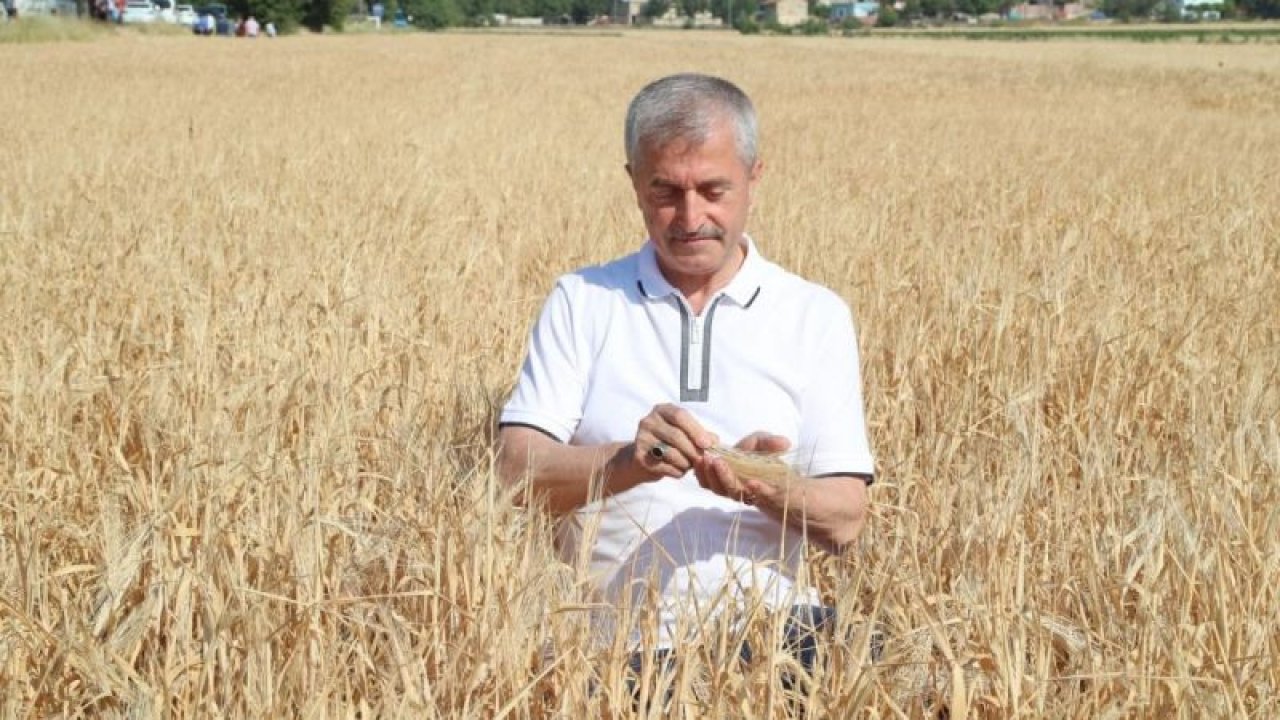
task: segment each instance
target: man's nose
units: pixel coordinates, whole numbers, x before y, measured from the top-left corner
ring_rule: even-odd
[[[706,216],[706,210],[705,201],[695,189],[684,192],[677,206],[676,220],[677,229],[685,233],[695,232],[705,224]]]

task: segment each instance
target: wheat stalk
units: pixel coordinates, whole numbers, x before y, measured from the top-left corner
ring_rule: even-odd
[[[794,470],[776,454],[749,452],[717,445],[710,450],[723,459],[738,478],[767,483],[774,486],[783,484],[796,475]]]

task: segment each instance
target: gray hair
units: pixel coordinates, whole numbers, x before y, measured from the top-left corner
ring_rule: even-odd
[[[672,75],[657,80],[644,87],[632,100],[628,109],[625,128],[625,146],[627,163],[634,168],[643,147],[656,143],[660,146],[675,140],[681,140],[697,145],[706,141],[714,122],[726,117],[734,124],[737,153],[746,167],[754,167],[758,156],[758,123],[754,107],[745,93],[735,85],[725,80],[707,75],[689,73]]]

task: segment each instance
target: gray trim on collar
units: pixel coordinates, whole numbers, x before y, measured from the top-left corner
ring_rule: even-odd
[[[718,294],[726,296],[741,307],[749,307],[762,288],[767,277],[771,275],[773,266],[762,255],[749,235],[743,234],[743,240],[747,254],[743,265],[730,281]],[[657,254],[652,240],[648,240],[636,255],[635,273],[642,293],[648,299],[656,299],[679,292],[662,274],[657,262]]]
[[[702,326],[701,349],[701,370],[699,387],[695,388],[689,386],[688,381],[691,348],[693,344],[694,323],[690,311],[682,300],[677,302],[682,322],[680,372],[680,398],[682,402],[707,402],[709,399],[712,338],[712,328],[715,311],[725,296],[721,295],[715,298],[707,308]]]
[[[688,380],[694,329],[694,318],[686,303],[677,292],[663,296],[651,296],[640,279],[636,281],[637,288],[642,296],[650,300],[664,300],[671,298],[681,315],[681,339],[679,377],[680,397],[681,402],[708,402],[709,395],[712,337],[714,315],[720,303],[726,296],[722,294],[715,297],[706,309],[701,329],[701,360],[700,387],[690,387]],[[758,288],[744,308],[749,308],[759,294]]]

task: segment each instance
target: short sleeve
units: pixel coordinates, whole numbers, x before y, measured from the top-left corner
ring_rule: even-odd
[[[808,475],[856,474],[874,476],[874,459],[870,449],[864,410],[859,357],[855,330],[849,308],[840,300],[835,305],[821,338],[809,355],[811,376],[802,398],[800,436],[795,460]]]
[[[577,329],[566,281],[562,277],[549,296],[532,330],[527,353],[512,394],[500,415],[500,425],[524,425],[540,430],[567,443],[581,419],[587,383],[582,336]]]

